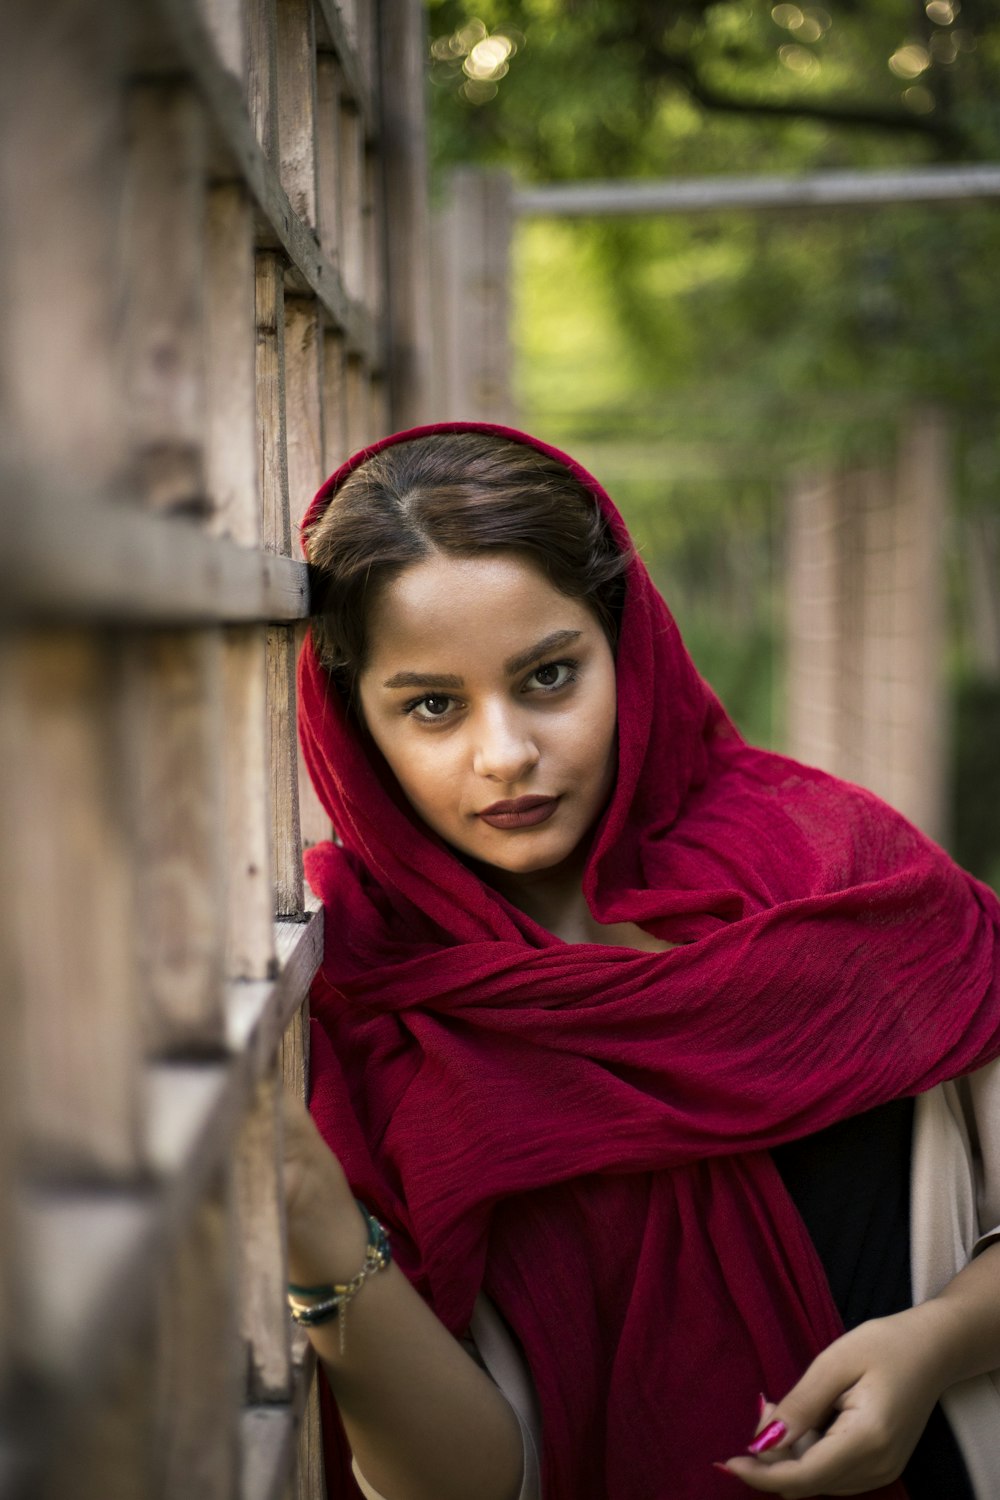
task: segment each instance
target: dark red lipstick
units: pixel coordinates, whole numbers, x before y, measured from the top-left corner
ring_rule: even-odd
[[[511,800],[498,801],[477,814],[485,822],[500,829],[512,829],[537,826],[552,816],[558,804],[559,798],[534,795]]]

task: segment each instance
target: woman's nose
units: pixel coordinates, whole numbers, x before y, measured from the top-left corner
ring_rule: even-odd
[[[483,713],[477,726],[476,742],[473,753],[473,768],[477,775],[509,785],[517,784],[539,761],[539,750],[522,717],[509,711],[496,710]]]

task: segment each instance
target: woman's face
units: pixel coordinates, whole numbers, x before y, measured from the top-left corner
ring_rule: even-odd
[[[616,703],[614,659],[604,631],[587,604],[559,593],[533,564],[507,552],[472,558],[438,554],[407,569],[380,593],[369,624],[369,657],[359,680],[360,703],[370,732],[414,809],[427,825],[461,853],[517,876],[553,869],[574,852],[603,809],[613,785],[616,763]]]

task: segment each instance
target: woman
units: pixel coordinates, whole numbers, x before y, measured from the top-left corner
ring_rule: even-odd
[[[633,1500],[725,1496],[736,1484],[783,1495],[870,1493],[905,1471],[910,1495],[983,1496],[1000,1477],[998,1394],[987,1372],[1000,1366],[1000,1268],[996,1095],[1000,1028],[996,899],[875,797],[743,743],[693,666],[610,501],[593,478],[547,444],[485,424],[451,424],[393,436],[350,460],[321,490],[304,523],[319,612],[300,664],[300,727],[307,764],[339,838],[310,852],[306,871],[327,910],[326,955],[313,992],[312,1113],[333,1156],[303,1117],[290,1125],[289,1234],[295,1305],[322,1356],[364,1491],[396,1500]],[[947,1389],[951,1427],[935,1405]]]

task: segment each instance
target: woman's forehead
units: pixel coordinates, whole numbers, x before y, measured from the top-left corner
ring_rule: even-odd
[[[377,672],[397,656],[419,654],[426,666],[471,656],[503,662],[523,648],[556,632],[579,632],[599,627],[589,606],[558,591],[535,563],[512,553],[497,553],[476,557],[437,554],[409,567],[381,590],[369,621],[368,668]]]

